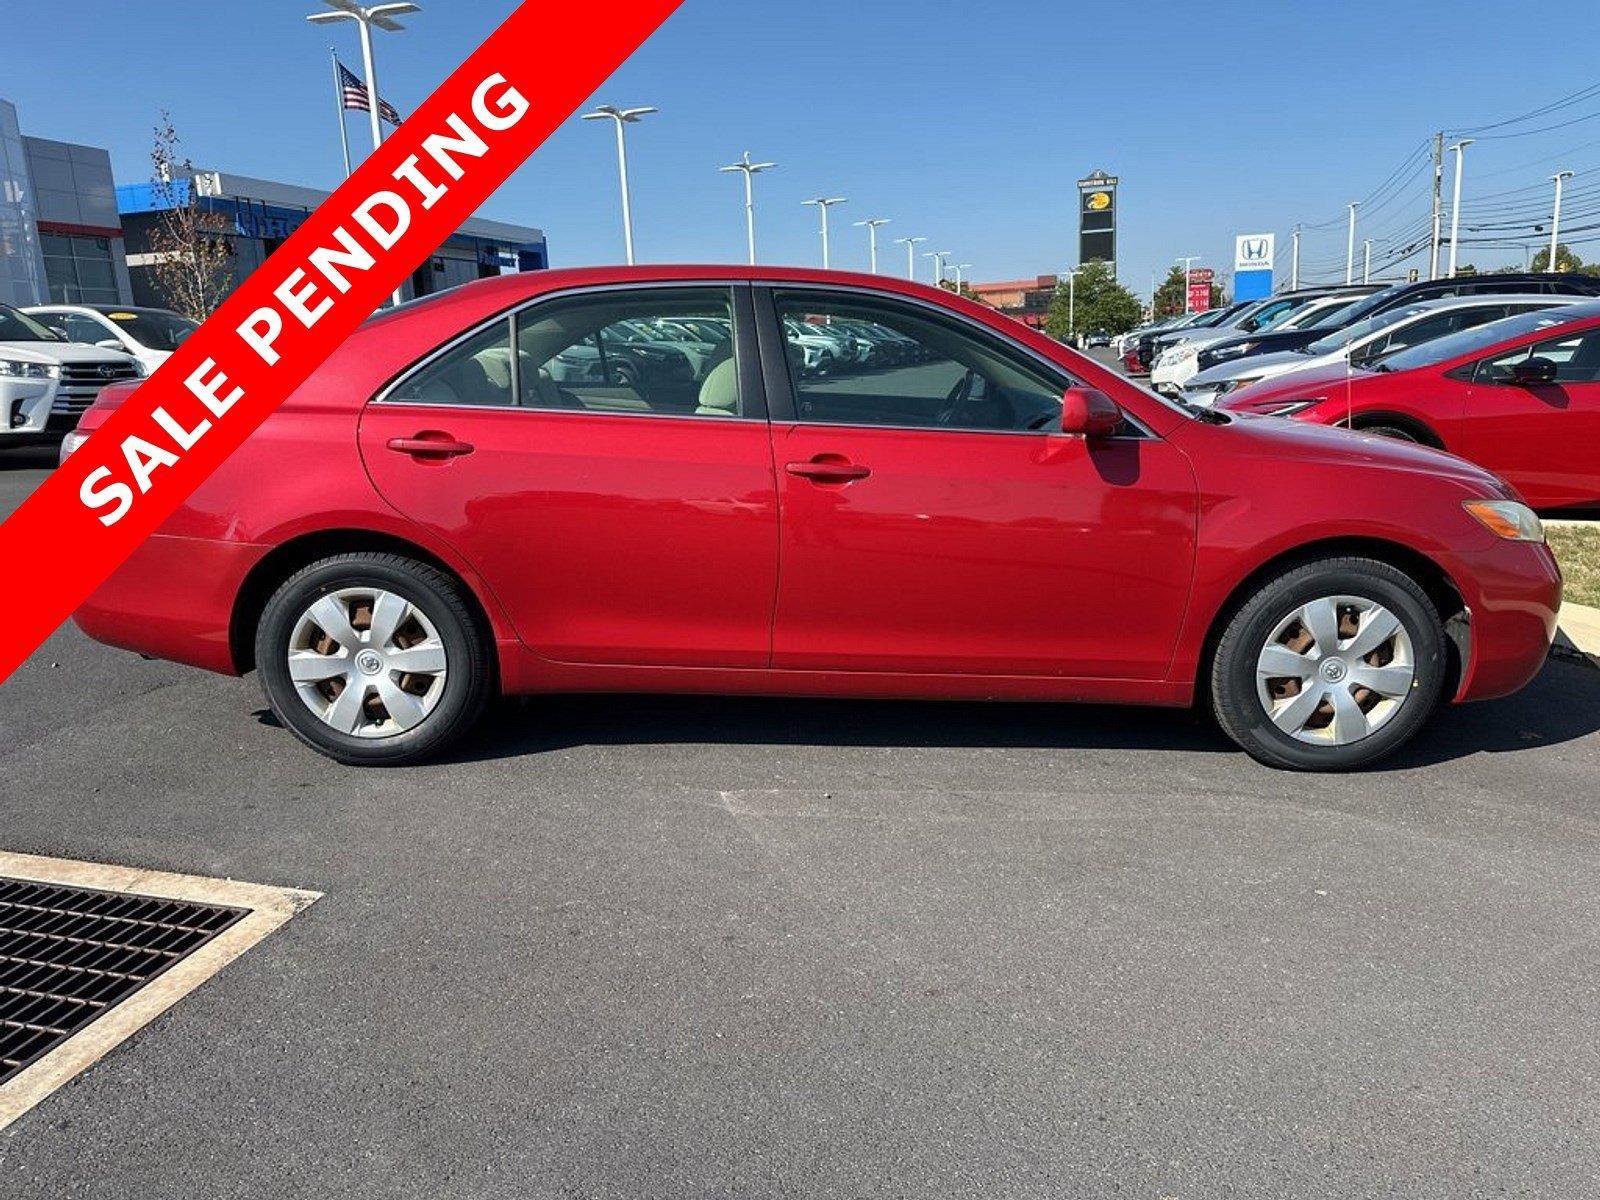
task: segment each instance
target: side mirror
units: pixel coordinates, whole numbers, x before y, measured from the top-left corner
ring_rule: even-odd
[[[121,342],[114,338],[108,338],[94,342],[95,347],[103,349],[125,352],[125,348]]]
[[[1539,357],[1531,357],[1514,365],[1512,369],[1511,378],[1512,383],[1519,386],[1535,386],[1554,384],[1557,376],[1557,366],[1552,360]]]
[[[1093,438],[1109,436],[1121,425],[1123,416],[1119,407],[1104,393],[1096,389],[1081,387],[1071,387],[1063,394],[1061,429],[1063,433]]]

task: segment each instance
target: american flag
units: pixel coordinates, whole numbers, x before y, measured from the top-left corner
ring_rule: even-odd
[[[368,91],[363,81],[343,64],[338,63],[338,74],[343,106],[347,110],[369,111]],[[396,127],[401,123],[401,117],[397,110],[380,96],[378,99],[380,119]]]

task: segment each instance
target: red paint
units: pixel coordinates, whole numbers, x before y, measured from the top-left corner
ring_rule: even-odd
[[[1218,406],[1232,412],[1269,414],[1289,402],[1316,399],[1314,406],[1292,414],[1294,419],[1328,425],[1404,423],[1443,448],[1479,464],[1509,482],[1530,505],[1543,509],[1600,504],[1600,382],[1569,382],[1529,386],[1475,381],[1472,365],[1532,345],[1600,328],[1600,317],[1590,316],[1505,340],[1437,364],[1404,371],[1348,371],[1342,366],[1294,373],[1240,388]]]
[[[493,625],[505,691],[609,690],[1057,699],[1179,704],[1192,700],[1208,634],[1235,589],[1264,563],[1312,543],[1359,537],[1402,547],[1439,565],[1473,610],[1472,658],[1458,696],[1481,697],[1513,690],[1538,670],[1552,633],[1560,583],[1546,547],[1498,541],[1461,510],[1462,500],[1504,495],[1503,485],[1470,463],[1418,447],[1295,423],[1244,418],[1224,427],[1195,421],[1064,346],[947,292],[880,277],[776,269],[647,267],[554,271],[484,281],[360,328],[76,614],[87,633],[114,644],[218,670],[238,670],[227,646],[235,599],[249,571],[275,548],[315,531],[371,531],[411,543],[459,573]],[[993,433],[369,402],[407,366],[481,321],[542,294],[589,286],[669,280],[826,283],[934,302],[1047,359],[1109,397],[1152,436],[1093,440],[1056,433]],[[390,446],[395,440],[472,446],[455,457]],[[83,423],[95,427],[127,392],[110,388]]]

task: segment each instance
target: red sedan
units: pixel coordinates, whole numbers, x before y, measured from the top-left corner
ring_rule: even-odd
[[[400,764],[437,752],[469,727],[493,694],[618,690],[1210,704],[1226,732],[1258,760],[1288,768],[1353,768],[1411,738],[1440,702],[1494,697],[1520,688],[1540,667],[1552,636],[1561,580],[1535,516],[1487,471],[1431,450],[1289,422],[1202,414],[1158,399],[1042,335],[950,293],[885,278],[799,270],[659,267],[554,271],[484,280],[369,320],[76,614],[84,631],[113,645],[230,674],[256,669],[278,719],[305,742],[344,763]],[[90,434],[125,391],[109,390],[81,425]]]
[[[1448,450],[1487,468],[1511,483],[1532,506],[1549,509],[1600,504],[1600,303],[1590,302],[1510,317],[1426,342],[1387,357],[1371,370],[1332,368],[1290,373],[1238,389],[1218,407],[1228,411],[1289,416],[1322,424],[1347,426]]]

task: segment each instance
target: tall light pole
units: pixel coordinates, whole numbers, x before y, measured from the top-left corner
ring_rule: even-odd
[[[1565,170],[1557,173],[1551,177],[1555,185],[1549,260],[1547,264],[1547,272],[1554,273],[1557,269],[1556,262],[1557,258],[1559,225],[1563,184],[1564,180],[1573,177],[1574,171]]]
[[[915,258],[917,245],[929,239],[925,237],[904,237],[895,239],[896,244],[903,244],[907,247],[908,265],[907,279],[915,281]]]
[[[1457,270],[1457,247],[1460,213],[1464,150],[1466,146],[1473,144],[1473,139],[1463,139],[1453,144],[1450,148],[1456,155],[1452,205],[1451,212],[1450,249],[1448,264],[1448,278],[1454,278]]]
[[[757,163],[752,162],[749,151],[745,151],[740,161],[718,169],[723,173],[740,172],[744,175],[745,201],[749,263],[755,266],[756,254],[753,191],[753,179],[754,175],[776,167],[776,163],[769,162]]]
[[[364,7],[353,0],[322,0],[332,11],[309,14],[306,19],[313,24],[325,24],[345,20],[355,21],[359,27],[368,99],[369,123],[374,152],[378,149],[383,139],[381,126],[379,91],[375,68],[371,31],[373,27],[392,32],[404,29],[393,17],[421,11],[419,5],[408,1],[385,3]],[[392,295],[392,302],[397,305],[403,302],[402,292],[397,288]]]
[[[1347,286],[1353,283],[1353,272],[1356,222],[1356,212],[1360,202],[1352,202],[1348,204],[1349,214],[1347,245],[1347,265],[1345,282]]]
[[[964,282],[964,272],[974,265],[970,263],[961,263],[954,266],[957,295],[961,294],[961,290]]]
[[[884,218],[875,218],[854,222],[855,227],[867,227],[869,234],[870,269],[875,275],[878,271],[878,250],[877,231],[880,226],[890,223],[890,219]]]
[[[1196,255],[1192,256],[1182,256],[1174,260],[1175,264],[1181,262],[1184,267],[1184,311],[1186,315],[1191,312],[1190,297],[1191,275],[1192,262],[1199,260],[1202,256]]]
[[[655,107],[637,107],[625,109],[610,105],[602,105],[594,111],[583,115],[582,120],[611,120],[615,123],[626,261],[628,265],[633,265],[635,260],[624,127],[628,124],[635,123],[644,115],[659,112]]]
[[[1297,224],[1292,233],[1291,287],[1291,291],[1298,290],[1299,282],[1300,247],[1302,231],[1301,227]]]
[[[1363,285],[1370,283],[1371,259],[1371,252],[1373,243],[1371,239],[1365,239],[1363,244],[1364,248]]]
[[[804,205],[815,206],[819,209],[821,220],[820,226],[821,230],[822,265],[824,269],[829,269],[830,265],[829,231],[828,210],[833,206],[848,202],[846,197],[834,197],[824,198],[820,197],[803,201]]]
[[[935,286],[941,286],[945,276],[945,263],[952,256],[952,252],[946,251],[940,252],[924,252],[924,256],[933,259],[935,263],[935,271],[934,282]]]

